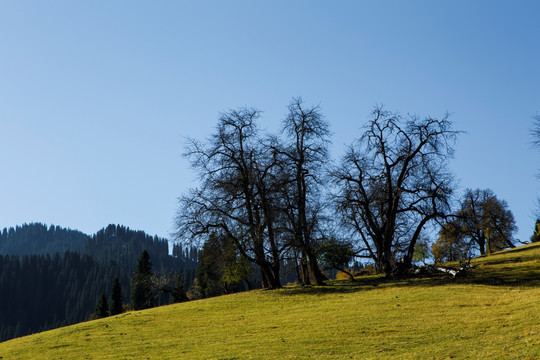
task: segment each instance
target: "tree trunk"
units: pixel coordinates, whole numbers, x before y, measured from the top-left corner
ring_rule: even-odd
[[[273,267],[267,264],[263,264],[265,265],[261,265],[261,270],[264,288],[269,289],[277,289],[282,287],[280,282],[279,275],[279,269],[277,274],[274,273],[274,271]]]
[[[392,268],[391,256],[392,258],[391,249],[391,241],[384,241],[383,247],[382,262],[384,272],[386,277],[389,277],[392,273],[393,269]]]
[[[478,242],[480,252],[481,256],[487,255],[486,254],[485,242],[485,238],[480,238]]]
[[[316,256],[310,251],[306,252],[306,253],[308,257],[311,270],[315,280],[316,284],[320,286],[324,285],[324,281],[328,279],[323,275],[318,265],[318,262]]]
[[[273,275],[273,279],[274,279],[272,287],[273,289],[277,289],[282,288],[281,282],[280,279],[280,263],[281,262],[277,261],[273,263],[272,267]]]
[[[355,282],[355,280],[354,275],[350,272],[343,268],[335,268],[338,270],[348,275],[351,279],[351,281]]]
[[[301,263],[302,273],[302,280],[301,278],[302,285],[311,285],[311,281],[310,276],[308,265],[308,261],[306,256],[305,253],[302,253]]]
[[[263,288],[269,288],[270,284],[268,279],[267,274],[263,266],[261,264],[260,267],[262,281],[262,284]]]

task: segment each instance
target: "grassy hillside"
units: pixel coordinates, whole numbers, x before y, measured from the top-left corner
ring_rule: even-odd
[[[354,282],[335,282],[325,287],[289,288],[278,291],[256,291],[174,305],[143,311],[125,313],[119,316],[83,323],[1,343],[0,359],[303,359],[311,358],[328,359],[540,359],[540,244],[534,244],[472,261],[476,268],[466,277],[454,279],[445,275],[407,280],[388,280],[378,277],[361,278]]]

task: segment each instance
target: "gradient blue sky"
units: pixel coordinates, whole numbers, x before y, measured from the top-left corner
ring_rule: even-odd
[[[540,166],[537,151],[531,148],[529,134],[533,116],[540,113],[540,1],[190,1],[40,1],[8,0],[0,2],[0,228],[36,221],[68,227],[92,233],[112,222],[168,238],[177,206],[177,197],[196,183],[186,160],[182,158],[184,136],[202,139],[214,129],[219,111],[246,105],[264,110],[263,128],[276,129],[292,96],[300,96],[309,104],[319,104],[333,131],[332,157],[340,158],[345,145],[361,134],[361,129],[374,105],[383,104],[390,110],[435,117],[450,112],[457,128],[467,132],[460,137],[452,165],[461,188],[490,188],[509,204],[519,226],[518,237],[525,240],[533,233],[533,214],[540,184],[535,175]]]

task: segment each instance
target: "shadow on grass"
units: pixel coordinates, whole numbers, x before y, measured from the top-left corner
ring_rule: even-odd
[[[498,266],[493,269],[488,268],[492,266],[486,266],[487,269],[476,269],[465,279],[468,283],[501,286],[524,287],[540,287],[540,262],[530,262],[531,266],[524,266],[520,267],[512,266]],[[501,265],[509,264],[510,263],[505,263]]]
[[[484,255],[474,259],[475,261],[486,264],[501,264],[528,261],[540,258],[540,242],[538,243],[528,244],[524,246],[517,248],[505,250],[488,255]]]
[[[347,293],[374,290],[376,289],[415,286],[428,286],[443,285],[456,282],[446,276],[438,276],[419,278],[421,277],[394,277],[374,276],[356,277],[355,281],[347,280],[333,280],[327,281],[325,286],[296,286],[284,288],[281,292],[284,295],[297,295],[301,294],[312,295],[320,295],[334,293]]]
[[[355,281],[347,280],[343,280],[327,281],[325,286],[301,286],[287,287],[279,292],[285,296],[302,294],[311,295],[320,295],[336,293],[346,293],[366,291],[385,288],[408,287],[428,287],[441,286],[453,284],[469,284],[508,287],[523,287],[527,288],[536,287],[540,287],[540,267],[534,265],[539,263],[534,261],[530,264],[524,263],[523,266],[517,266],[506,268],[500,265],[492,265],[484,266],[472,269],[460,276],[454,277],[450,275],[442,273],[437,273],[426,276],[392,277],[376,276],[355,277]]]

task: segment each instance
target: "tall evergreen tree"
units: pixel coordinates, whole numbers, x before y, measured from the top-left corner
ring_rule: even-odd
[[[139,259],[136,268],[135,274],[132,283],[131,305],[134,310],[138,310],[150,308],[154,306],[154,298],[152,288],[152,274],[151,270],[152,266],[149,254],[145,249]]]
[[[101,318],[103,318],[109,316],[108,309],[108,305],[106,296],[102,293],[96,306],[95,313],[96,317]]]
[[[109,312],[111,316],[119,314],[123,313],[122,312],[122,296],[120,282],[118,277],[117,276],[114,280],[113,285],[111,292],[111,302]]]

